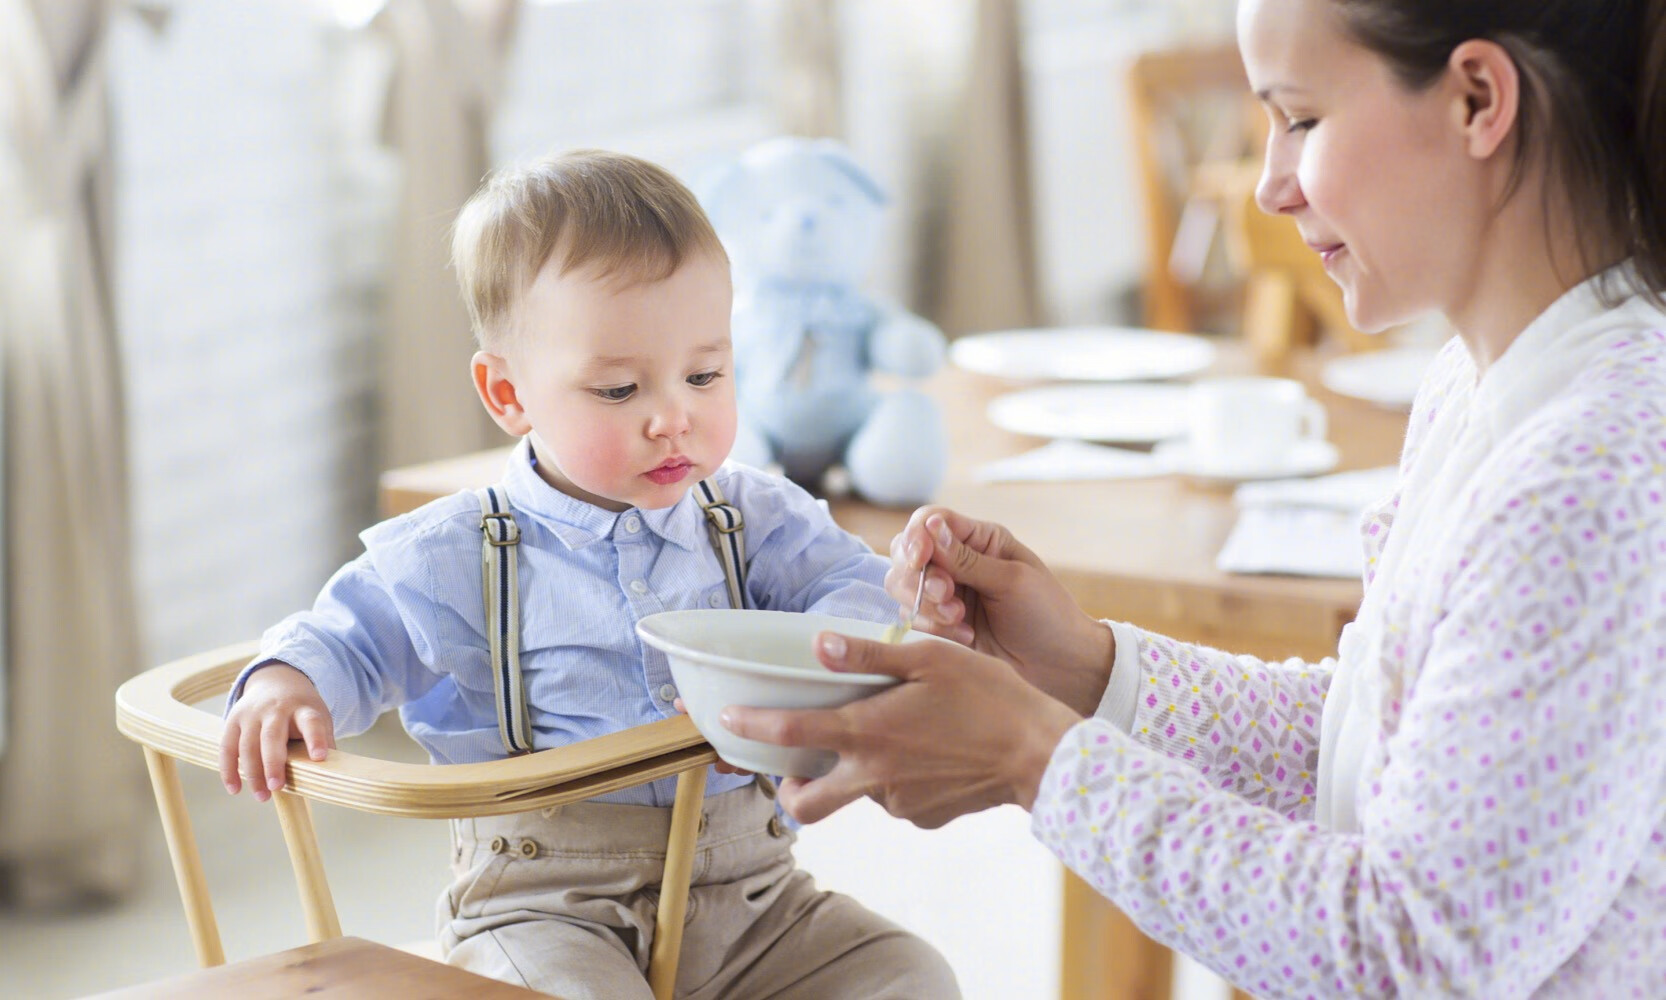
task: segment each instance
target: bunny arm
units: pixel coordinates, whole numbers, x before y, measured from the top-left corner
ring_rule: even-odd
[[[869,359],[873,370],[909,377],[925,377],[942,367],[946,353],[946,341],[939,328],[925,319],[890,303],[875,303],[880,316],[869,336]]]

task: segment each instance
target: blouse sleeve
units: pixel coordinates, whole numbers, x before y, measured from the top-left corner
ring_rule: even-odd
[[[1195,769],[1209,784],[1295,819],[1313,815],[1320,717],[1336,661],[1330,658],[1314,664],[1297,659],[1269,662],[1180,641],[1119,622],[1114,624],[1118,652],[1099,716],[1128,733],[1135,742]]]
[[[1198,957],[1260,997],[1375,995],[1522,997],[1547,982],[1614,909],[1623,918],[1628,878],[1658,838],[1652,827],[1666,775],[1666,745],[1654,724],[1666,708],[1666,580],[1660,484],[1632,485],[1615,460],[1521,483],[1478,507],[1473,529],[1453,548],[1457,577],[1397,723],[1383,733],[1381,763],[1364,771],[1359,833],[1342,833],[1288,818],[1273,803],[1252,801],[1170,753],[1184,744],[1218,767],[1238,758],[1221,747],[1269,734],[1317,690],[1312,673],[1255,665],[1153,639],[1148,667],[1155,701],[1142,706],[1144,724],[1133,738],[1096,719],[1077,725],[1056,748],[1033,811],[1033,830],[1060,858],[1161,942]],[[1235,712],[1257,727],[1248,735]]]

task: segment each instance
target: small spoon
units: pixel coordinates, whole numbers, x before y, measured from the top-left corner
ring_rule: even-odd
[[[926,575],[926,568],[922,566],[917,587],[912,610],[906,614],[902,613],[899,606],[899,620],[887,628],[882,638],[884,642],[893,644],[901,642],[912,628],[912,622],[918,615],[921,608]]]

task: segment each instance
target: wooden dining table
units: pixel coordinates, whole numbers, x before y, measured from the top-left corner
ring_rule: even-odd
[[[979,466],[1046,443],[994,427],[984,414],[991,399],[1024,384],[948,368],[922,384],[943,409],[949,437],[948,472],[933,501],[1004,525],[1051,567],[1086,611],[1096,616],[1128,621],[1182,639],[1261,657],[1317,659],[1334,654],[1340,630],[1353,618],[1363,595],[1359,580],[1227,574],[1215,568],[1216,555],[1236,520],[1230,487],[1171,475],[1111,481],[991,483],[978,479]],[[1170,952],[1144,937],[1127,918],[1073,875],[1064,874],[1060,984],[1062,1000],[1149,1000],[1169,997],[1173,972]],[[1327,410],[1330,439],[1340,450],[1339,471],[1388,465],[1397,460],[1406,425],[1405,413],[1324,391],[1315,378],[1324,356],[1308,351],[1291,355],[1272,372],[1302,379]],[[386,471],[379,482],[382,510],[390,517],[445,495],[498,481],[508,455],[508,447]],[[834,518],[883,554],[911,511],[877,506],[853,496],[829,499]],[[1211,372],[1239,374],[1257,370],[1245,352],[1225,343]]]

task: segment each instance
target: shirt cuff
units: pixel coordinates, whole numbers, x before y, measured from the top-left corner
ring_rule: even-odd
[[[1131,734],[1136,719],[1139,685],[1141,670],[1137,654],[1140,633],[1136,627],[1126,623],[1105,621],[1112,632],[1116,649],[1110,676],[1105,692],[1095,713],[1095,717],[1108,722],[1123,732]]]

